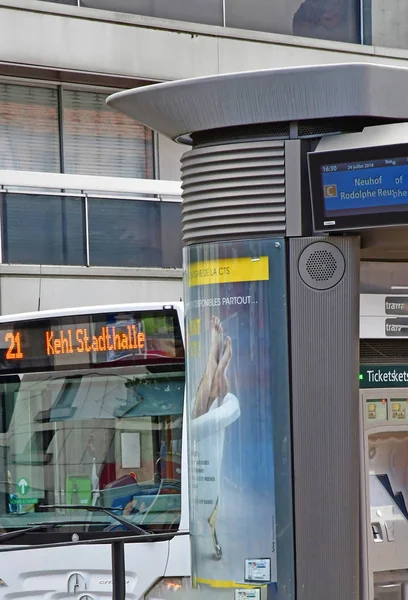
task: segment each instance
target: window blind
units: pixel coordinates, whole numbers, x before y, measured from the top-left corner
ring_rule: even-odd
[[[63,90],[63,125],[64,169],[66,173],[136,178],[153,178],[153,161],[152,132],[141,124],[110,108],[105,103],[107,95],[102,93],[73,90]]]
[[[58,117],[58,98],[57,89],[4,83],[0,83],[0,169],[24,170],[50,172],[60,172]]]

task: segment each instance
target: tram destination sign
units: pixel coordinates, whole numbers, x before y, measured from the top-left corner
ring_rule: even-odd
[[[112,363],[131,364],[140,363],[153,358],[160,359],[174,359],[183,355],[183,348],[177,312],[171,308],[163,310],[147,311],[128,311],[119,313],[76,315],[24,321],[0,325],[0,374],[19,372],[64,369],[88,368]]]
[[[408,143],[372,147],[309,153],[308,157],[314,226],[315,231],[320,232],[354,230],[376,227],[408,224]]]

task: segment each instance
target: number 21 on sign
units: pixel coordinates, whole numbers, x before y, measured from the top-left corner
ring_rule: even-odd
[[[5,334],[5,341],[9,343],[9,346],[6,352],[6,359],[10,360],[23,359],[23,354],[21,348],[21,332],[12,333],[14,332],[9,332]]]

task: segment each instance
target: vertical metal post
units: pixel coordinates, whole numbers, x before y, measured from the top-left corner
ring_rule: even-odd
[[[89,212],[88,197],[85,193],[84,200],[84,216],[85,238],[85,263],[88,268],[90,265],[90,243],[89,220]]]
[[[157,133],[153,132],[152,140],[153,150],[153,178],[158,179],[160,179],[160,171],[159,148],[159,137]]]
[[[119,541],[111,543],[112,569],[112,600],[125,600],[126,590],[125,562],[124,543],[123,541]]]
[[[297,600],[339,600],[361,597],[359,592],[360,552],[359,525],[360,493],[359,450],[359,317],[360,241],[357,236],[332,236],[327,239],[323,237],[294,237],[289,239],[289,258],[288,265],[290,336],[291,351],[292,437],[294,484],[294,506]],[[320,248],[331,255],[334,265],[333,276],[325,275],[328,262],[319,253]],[[319,504],[319,518],[313,524],[308,517],[311,507]],[[347,506],[347,518],[341,510],[341,506]],[[331,533],[326,535],[328,526]],[[310,552],[313,547],[313,560]]]
[[[59,140],[59,146],[60,168],[60,173],[65,173],[64,147],[64,123],[63,110],[64,112],[63,103],[63,90],[62,85],[58,85],[58,103],[57,108],[58,106],[58,118]]]
[[[6,249],[7,237],[5,233],[7,224],[6,221],[6,196],[7,190],[1,185],[0,192],[0,263],[3,263],[3,258],[5,254],[4,250]]]
[[[59,140],[60,171],[60,173],[65,173],[64,158],[64,125],[63,110],[64,112],[63,103],[63,90],[62,85],[58,85],[58,118]],[[67,208],[66,206],[67,202],[65,197],[61,195],[61,217],[62,239],[62,265],[69,265],[68,256],[68,246],[67,215]],[[65,193],[65,188],[60,191]]]

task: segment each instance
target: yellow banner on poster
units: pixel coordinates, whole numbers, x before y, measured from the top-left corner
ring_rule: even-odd
[[[269,280],[269,260],[267,256],[257,257],[258,258],[246,257],[212,260],[193,263],[189,266],[188,273],[188,283],[189,287],[204,285],[241,282]]]
[[[225,580],[220,580],[208,579],[193,577],[193,588],[197,588],[197,584],[204,584],[214,588],[236,588],[243,589],[266,588],[266,585],[261,583],[257,584],[254,583],[250,584],[243,584],[238,582]]]

